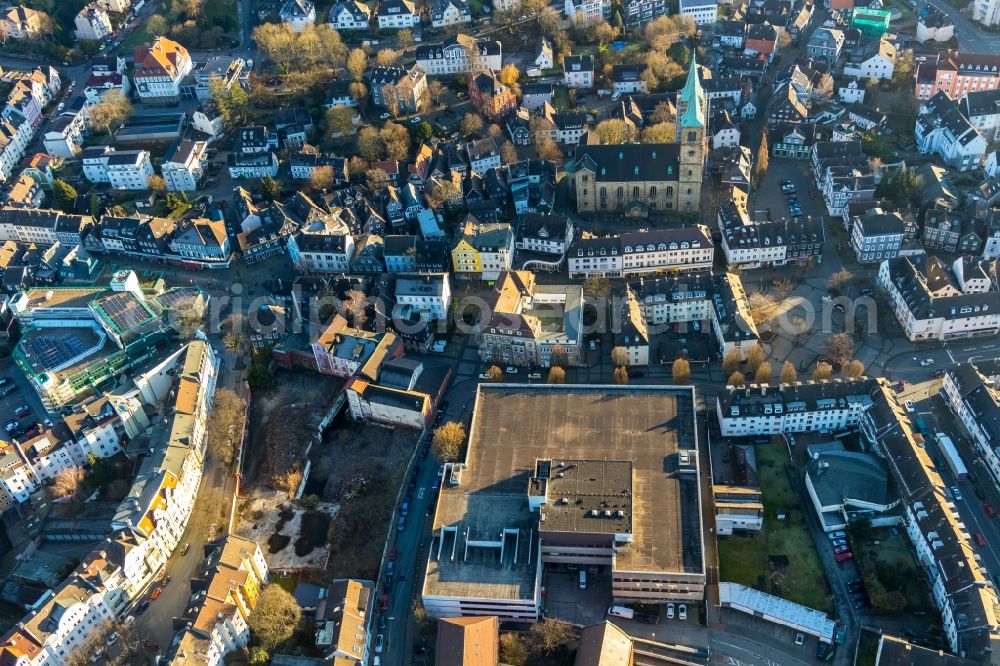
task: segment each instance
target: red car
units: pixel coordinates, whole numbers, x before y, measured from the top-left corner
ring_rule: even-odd
[[[379,596],[379,610],[383,612],[387,609],[388,605],[388,596],[384,593]]]
[[[978,532],[973,532],[973,536],[978,546],[982,547],[986,547],[986,541],[982,533]]]
[[[853,559],[853,555],[849,550],[848,552],[838,553],[834,556],[836,561],[841,563],[849,560]]]
[[[997,513],[993,506],[988,502],[983,502],[983,506],[985,511],[990,518],[996,518]]]
[[[150,596],[150,600],[155,600],[159,597],[162,592],[162,588],[160,587],[156,587],[153,591]]]
[[[396,560],[398,555],[398,551],[396,547],[394,547],[390,549],[389,554],[389,561],[394,561]]]

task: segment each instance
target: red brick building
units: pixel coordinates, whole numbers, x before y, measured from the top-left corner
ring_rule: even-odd
[[[513,113],[517,106],[517,96],[510,88],[500,82],[492,70],[487,70],[473,74],[470,78],[468,91],[470,100],[478,112],[485,117],[492,120],[501,119]]]

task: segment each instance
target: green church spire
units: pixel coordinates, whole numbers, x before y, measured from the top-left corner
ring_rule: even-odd
[[[706,126],[705,111],[705,94],[698,75],[695,53],[692,51],[689,73],[684,87],[680,94],[679,100],[684,109],[681,119],[681,127],[702,127]]]

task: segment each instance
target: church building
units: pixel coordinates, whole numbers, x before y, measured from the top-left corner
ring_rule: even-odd
[[[622,213],[629,217],[643,217],[674,212],[693,212],[699,210],[704,169],[708,147],[708,99],[701,84],[693,56],[687,80],[677,99],[677,143],[660,144],[580,145],[566,166],[576,198],[578,213]]]

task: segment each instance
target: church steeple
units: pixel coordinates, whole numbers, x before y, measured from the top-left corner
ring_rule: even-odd
[[[678,100],[680,108],[680,127],[706,127],[705,108],[705,94],[701,84],[697,69],[696,54],[692,51],[689,73],[684,87],[681,92]]]

